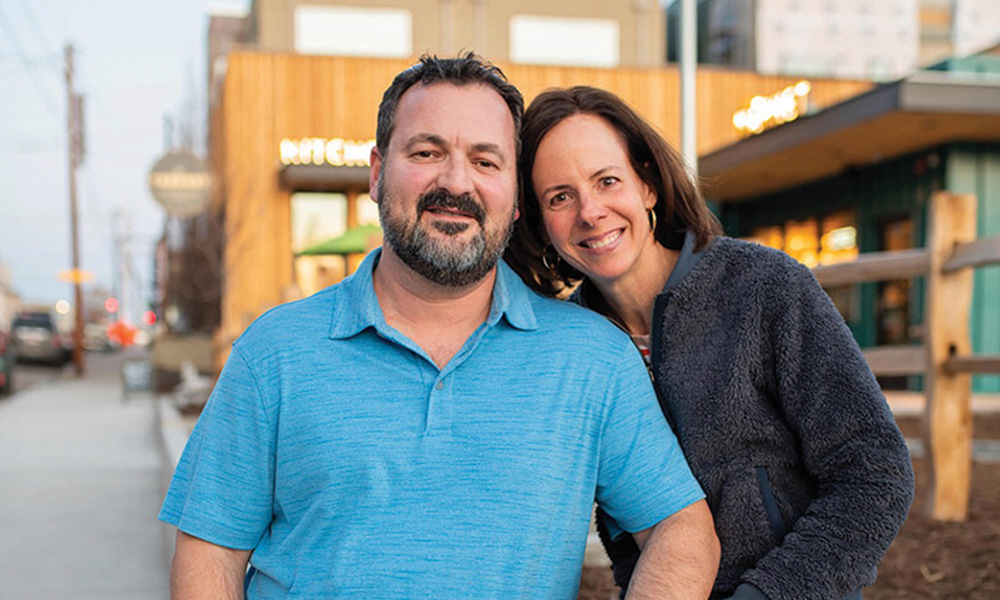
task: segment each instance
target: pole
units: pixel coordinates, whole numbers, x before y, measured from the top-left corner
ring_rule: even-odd
[[[72,358],[76,375],[80,377],[84,372],[84,365],[82,348],[83,336],[83,303],[81,282],[76,171],[79,159],[78,152],[80,148],[78,114],[76,108],[77,103],[74,91],[73,45],[68,43],[65,48],[65,71],[67,91],[69,176],[69,194],[71,223],[71,239],[75,316]]]
[[[926,304],[924,322],[928,370],[924,382],[927,398],[924,438],[931,483],[928,504],[930,514],[935,520],[952,521],[965,521],[968,515],[971,484],[972,450],[971,373],[954,373],[947,368],[947,361],[954,356],[967,356],[972,354],[969,321],[973,295],[974,273],[971,267],[946,274],[942,268],[959,244],[973,242],[976,238],[978,201],[975,195],[938,192],[932,196],[928,211],[930,228],[927,245],[930,257],[929,272],[925,282]]]
[[[697,51],[697,25],[696,0],[681,0],[680,53],[681,103],[681,130],[682,154],[690,169],[693,176],[697,178],[698,168],[698,161],[696,139],[696,73]]]
[[[132,324],[131,317],[131,308],[130,297],[133,284],[131,274],[131,258],[129,250],[129,240],[130,222],[128,213],[123,211],[121,214],[120,249],[121,287],[121,292],[119,298],[119,309],[118,320],[130,325]]]

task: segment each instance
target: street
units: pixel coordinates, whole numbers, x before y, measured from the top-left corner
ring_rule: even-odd
[[[7,600],[51,600],[69,598],[84,600],[155,599],[168,597],[168,565],[164,542],[164,528],[155,520],[162,494],[162,462],[155,429],[153,398],[143,394],[122,402],[119,370],[122,359],[142,356],[140,349],[122,352],[86,355],[87,371],[83,378],[75,378],[71,364],[62,369],[30,365],[16,366],[14,395],[0,399],[0,532],[0,598]]]

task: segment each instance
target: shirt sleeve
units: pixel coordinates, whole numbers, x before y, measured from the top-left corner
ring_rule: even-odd
[[[188,534],[224,547],[247,550],[255,547],[272,519],[275,443],[273,419],[268,415],[255,374],[239,348],[235,345],[221,375],[191,435],[177,466],[159,517]]]
[[[682,452],[657,403],[648,373],[639,354],[630,344],[620,352],[623,364],[610,376],[608,407],[602,438],[596,498],[599,505],[615,523],[608,522],[609,529],[636,532],[651,528],[671,515],[704,497],[704,493],[690,471]]]

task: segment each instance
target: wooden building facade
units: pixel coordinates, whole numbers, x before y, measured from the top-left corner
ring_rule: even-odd
[[[410,65],[410,60],[313,56],[284,53],[239,52],[229,55],[221,96],[211,114],[210,160],[218,182],[212,208],[224,223],[225,239],[223,292],[221,326],[216,335],[217,365],[222,365],[232,341],[258,316],[273,306],[302,297],[340,279],[356,265],[360,256],[322,257],[303,256],[304,247],[378,219],[368,196],[367,153],[374,138],[377,109],[382,93],[396,74]],[[593,85],[618,93],[662,131],[670,143],[679,142],[679,74],[675,68],[624,68],[610,69],[499,64],[527,101],[550,86]],[[735,143],[742,134],[733,127],[733,114],[747,107],[751,97],[772,95],[800,82],[796,79],[717,69],[700,69],[698,76],[698,147],[701,154]],[[856,95],[872,86],[867,81],[813,80],[801,110],[811,112]]]

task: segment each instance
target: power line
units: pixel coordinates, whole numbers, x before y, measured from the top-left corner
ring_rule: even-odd
[[[61,53],[49,53],[41,55],[28,55],[15,52],[0,54],[0,63],[11,61],[32,68],[44,68],[54,70],[60,66],[62,57]]]
[[[89,105],[95,107],[97,111],[107,124],[113,126],[120,121],[106,107],[99,93],[95,92],[99,88],[92,83],[85,70],[78,73],[83,82],[83,87],[89,90]]]
[[[52,115],[58,117],[59,113],[56,102],[48,89],[45,88],[44,84],[38,77],[38,71],[22,59],[21,63],[39,92],[46,107]],[[22,57],[27,56],[22,43],[15,30],[10,23],[3,8],[2,4],[0,4],[0,24],[15,47],[16,53],[14,55]]]
[[[26,18],[34,33],[40,49],[46,54],[49,54],[53,45],[49,42],[37,20],[31,7],[28,0],[22,0],[21,4],[22,10]]]

